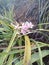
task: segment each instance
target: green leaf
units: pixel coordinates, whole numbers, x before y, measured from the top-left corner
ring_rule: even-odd
[[[31,45],[29,37],[26,35],[25,38],[25,48],[24,59],[24,65],[30,65],[31,64],[30,59],[31,61]]]
[[[10,55],[6,65],[12,65],[12,62],[14,55],[15,54],[11,55]]]
[[[41,50],[39,45],[36,41],[37,48],[38,46],[39,56],[41,65],[43,65],[42,56]]]
[[[33,63],[39,60],[40,59],[39,54],[39,52],[34,52],[36,53],[32,54],[31,59],[31,63]],[[48,55],[49,55],[49,50],[43,50],[41,51],[42,55],[42,59],[43,58]],[[22,65],[23,65],[23,60],[21,60],[21,61],[15,64],[16,65],[18,64],[19,65],[19,64]]]
[[[31,61],[33,63],[39,60],[40,59],[39,54],[39,52],[35,52],[37,53],[32,54]],[[42,55],[42,58],[48,55],[49,55],[49,50],[43,50],[41,51]]]
[[[8,54],[11,49],[13,43],[17,34],[17,31],[15,30],[11,39],[9,45],[7,49],[2,52],[2,54],[5,52],[7,52],[7,54],[3,55],[1,55],[0,60],[0,65],[3,65],[3,63],[6,59],[8,56]]]

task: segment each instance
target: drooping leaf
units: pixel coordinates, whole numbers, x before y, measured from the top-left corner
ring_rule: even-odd
[[[31,58],[31,45],[30,40],[28,36],[25,36],[25,48],[24,59],[24,65],[30,65],[31,64],[31,60],[30,62]]]

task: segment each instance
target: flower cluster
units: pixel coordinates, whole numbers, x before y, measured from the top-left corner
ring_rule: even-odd
[[[28,29],[33,28],[33,26],[31,22],[27,22],[26,20],[26,22],[22,24],[21,33],[24,34],[25,34],[31,30]]]
[[[15,27],[14,28],[19,30],[20,28],[20,31],[23,35],[30,32],[30,28],[33,28],[34,25],[30,22],[26,21],[25,23],[22,23],[21,27],[18,23],[17,25],[11,24]]]

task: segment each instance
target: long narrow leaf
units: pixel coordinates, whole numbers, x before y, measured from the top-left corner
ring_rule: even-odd
[[[24,65],[30,65],[31,64],[30,59],[31,61],[31,47],[30,40],[28,36],[25,36],[25,49],[24,60]]]

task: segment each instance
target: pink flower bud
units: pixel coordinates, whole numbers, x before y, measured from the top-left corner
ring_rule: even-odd
[[[29,28],[32,28],[34,25],[33,26],[31,22],[27,22],[26,20],[26,22],[22,24],[21,33],[23,34],[27,34],[25,33],[29,32]]]

